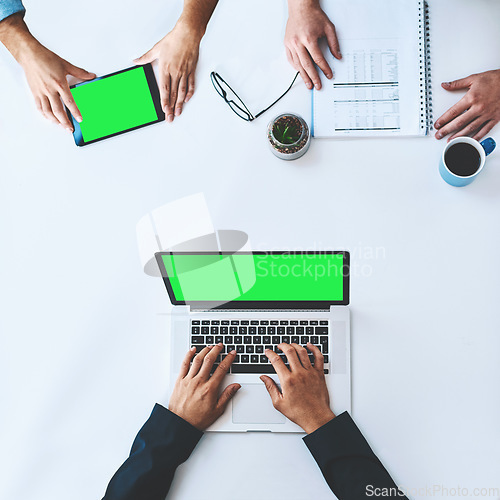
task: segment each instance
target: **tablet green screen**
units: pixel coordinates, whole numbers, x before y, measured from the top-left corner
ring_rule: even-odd
[[[81,133],[85,142],[91,141],[149,123],[154,122],[158,119],[157,114],[143,66],[77,86],[71,90],[76,103],[82,115],[83,120],[80,124]]]
[[[195,255],[170,254],[161,256],[176,300],[185,302],[204,301],[342,301],[344,297],[343,282],[343,254],[253,254],[213,255],[209,254]]]

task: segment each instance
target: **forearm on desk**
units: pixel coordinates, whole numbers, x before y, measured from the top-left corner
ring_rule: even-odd
[[[341,500],[356,500],[373,497],[373,492],[377,488],[393,488],[397,493],[397,487],[390,475],[376,456],[348,413],[344,412],[303,439],[316,461],[333,493]],[[402,499],[407,498],[401,493],[392,495]]]
[[[320,1],[318,0],[288,0],[288,7],[289,13],[290,13],[294,11],[298,11],[313,8],[320,8]]]
[[[24,11],[22,12],[18,12],[8,17],[0,22],[0,40],[14,57],[18,63],[23,64],[25,57],[28,53],[33,52],[40,44],[32,35],[23,19]]]
[[[182,13],[177,22],[177,25],[184,26],[189,29],[192,34],[197,36],[200,40],[205,34],[208,23],[219,0],[185,0]]]
[[[164,500],[169,490],[177,467],[189,457],[203,433],[184,420],[157,403],[148,419],[135,438],[129,457],[118,470],[110,481],[103,500]]]

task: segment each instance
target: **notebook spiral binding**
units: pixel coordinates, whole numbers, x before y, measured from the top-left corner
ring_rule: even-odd
[[[420,119],[420,127],[428,134],[433,128],[433,101],[431,79],[431,50],[429,6],[427,0],[420,0],[419,7],[419,35],[420,69],[420,100],[421,104]]]

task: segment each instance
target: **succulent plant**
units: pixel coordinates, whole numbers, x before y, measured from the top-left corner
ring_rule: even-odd
[[[273,130],[273,134],[276,140],[283,144],[292,144],[296,142],[300,137],[301,133],[301,129],[296,126],[278,122],[274,126]]]

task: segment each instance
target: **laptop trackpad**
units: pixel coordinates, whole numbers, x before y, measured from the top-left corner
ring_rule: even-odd
[[[264,384],[242,384],[241,388],[233,398],[232,407],[232,417],[233,423],[240,424],[282,424],[286,422],[286,418],[273,407],[271,399]]]

